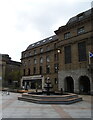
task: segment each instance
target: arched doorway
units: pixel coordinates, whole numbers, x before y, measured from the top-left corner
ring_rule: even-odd
[[[73,78],[69,76],[70,77],[66,77],[65,80],[65,92],[73,93],[74,91],[74,83]]]
[[[81,76],[79,79],[79,89],[80,93],[86,94],[90,94],[90,81],[88,77],[86,76]]]

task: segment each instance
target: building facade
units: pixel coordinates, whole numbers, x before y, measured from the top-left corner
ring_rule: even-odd
[[[65,26],[63,26],[59,27],[59,29],[55,31],[59,39],[57,46],[61,51],[61,53],[59,59],[59,64],[60,62],[58,75],[59,81],[59,89],[63,88],[63,90],[69,92],[82,93],[93,93],[93,58],[91,57],[89,57],[89,52],[92,52],[93,54],[93,28],[92,24],[93,18],[93,14],[92,9],[89,10],[79,14],[76,16],[70,19]]]
[[[21,57],[22,65],[22,70],[23,76],[21,80],[21,86],[25,86],[27,89],[27,85],[30,89],[37,89],[35,88],[42,89],[44,88],[44,84],[48,77],[50,79],[54,90],[57,90],[58,88],[58,75],[59,59],[58,52],[56,47],[56,43],[58,40],[58,39],[56,35],[53,36],[52,36],[48,38],[44,39],[40,41],[30,45],[31,46],[28,46],[26,50],[22,52],[22,59]]]
[[[62,90],[68,92],[83,93],[92,93],[93,89],[93,58],[89,58],[89,52],[93,52],[93,30],[92,25],[93,25],[92,21],[93,21],[92,9],[89,10],[79,14],[74,17],[70,18],[66,25],[60,27],[55,31],[56,35],[50,37],[33,44],[29,45],[27,49],[26,50],[22,52],[22,59],[21,57],[22,65],[22,70],[23,76],[21,80],[21,86],[25,86],[27,88],[28,85],[31,89],[35,89],[38,88],[43,89],[45,81],[49,78],[50,78],[54,90],[59,90],[64,89]]]

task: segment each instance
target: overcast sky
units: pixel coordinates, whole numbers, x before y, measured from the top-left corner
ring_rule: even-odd
[[[65,25],[70,18],[78,14],[91,8],[91,1],[93,0],[0,0],[0,43],[1,41],[0,48],[0,53],[5,54],[9,54],[9,56],[13,59],[11,60],[20,61],[21,56],[21,52],[25,50],[29,45],[33,43],[51,36],[52,35],[54,35],[54,31],[58,29],[60,26]]]

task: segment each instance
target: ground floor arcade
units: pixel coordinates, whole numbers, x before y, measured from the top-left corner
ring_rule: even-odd
[[[59,74],[59,91],[62,87],[63,91],[68,92],[74,93],[87,94],[92,94],[93,92],[93,83],[91,75],[89,74],[88,73],[86,70],[82,69],[83,70],[78,70],[74,71],[76,70],[72,71],[60,71]]]

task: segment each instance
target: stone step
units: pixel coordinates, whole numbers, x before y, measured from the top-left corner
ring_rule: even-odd
[[[36,103],[47,104],[69,104],[81,101],[83,99],[80,97],[76,98],[78,97],[74,98],[64,99],[65,100],[61,99],[56,99],[58,100],[54,99],[38,99],[25,97],[18,97],[18,101],[19,100],[30,102]]]
[[[67,95],[60,95],[54,96],[56,95],[51,96],[43,95],[45,96],[41,95],[36,95],[26,94],[22,94],[22,97],[25,97],[37,99],[48,99],[46,98],[51,99],[57,99],[55,100],[60,99],[64,99],[75,98],[79,96],[75,94]]]

